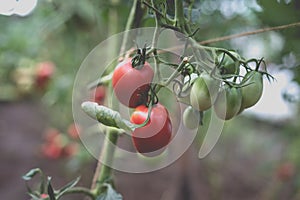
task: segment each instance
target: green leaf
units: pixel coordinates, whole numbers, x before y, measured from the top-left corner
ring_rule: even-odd
[[[36,169],[32,169],[24,175],[23,174],[22,178],[27,181],[32,179],[35,175],[40,173],[41,175],[42,173],[42,171],[38,168],[34,168]]]
[[[51,177],[48,177],[48,193],[50,200],[56,200],[53,187],[52,188],[51,181]]]
[[[96,200],[123,200],[123,199],[122,195],[118,193],[114,190],[110,184],[105,184],[106,188],[107,186],[107,191],[96,198]]]
[[[122,118],[119,112],[113,110],[107,107],[98,104],[94,102],[92,102],[86,101],[88,102],[83,102],[81,106],[82,108],[86,113],[88,115],[94,119],[98,120],[101,123],[107,126],[113,127],[125,130],[126,131],[133,131],[137,128],[145,126],[148,122],[150,118],[150,114],[151,112],[152,106],[149,106],[148,112],[148,116],[144,123],[136,125],[127,120]]]
[[[58,191],[57,199],[58,199],[66,192],[70,189],[72,188],[79,182],[80,178],[79,176],[78,178],[77,178],[74,180],[70,182],[63,187]]]
[[[94,119],[98,120],[101,123],[105,125],[122,129],[129,131],[133,131],[135,128],[134,124],[133,124],[126,120],[121,117],[120,113],[104,106],[98,105],[97,103],[93,102],[85,102],[81,104],[82,108],[88,115]]]

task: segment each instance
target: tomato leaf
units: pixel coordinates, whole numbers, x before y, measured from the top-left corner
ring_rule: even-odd
[[[110,184],[105,184],[105,185],[107,188],[106,192],[97,197],[96,200],[123,200],[123,199],[122,195],[118,193],[114,190]]]
[[[94,102],[88,102],[90,101],[82,103],[82,108],[86,113],[88,115],[94,119],[107,126],[113,127],[121,129],[128,131],[134,131],[134,129],[141,127],[146,125],[149,120],[150,116],[150,111],[147,118],[143,124],[137,125],[133,124],[127,120],[122,118],[119,112],[113,110],[107,107],[98,104]],[[149,110],[151,111],[151,107]]]
[[[24,175],[23,174],[22,178],[27,181],[32,179],[36,174],[42,173],[42,171],[38,168],[34,168],[36,169],[32,169]]]
[[[72,188],[79,182],[80,178],[81,177],[77,177],[76,179],[70,182],[57,191],[58,192],[57,199],[59,199],[63,194],[64,196],[64,193],[68,191],[68,190]]]
[[[51,181],[51,177],[48,177],[48,193],[50,200],[56,200],[53,187],[52,188]]]

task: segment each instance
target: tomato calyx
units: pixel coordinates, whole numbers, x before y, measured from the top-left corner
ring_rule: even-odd
[[[134,55],[131,61],[132,67],[137,69],[141,69],[144,65],[146,61],[146,49],[147,51],[146,45],[142,48],[137,48],[137,52],[135,56]]]

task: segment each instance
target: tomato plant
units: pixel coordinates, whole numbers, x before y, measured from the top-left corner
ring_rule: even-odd
[[[204,72],[195,80],[191,89],[190,96],[190,102],[193,108],[198,109],[196,110],[202,111],[206,110],[210,108],[214,102],[216,98],[219,87],[219,81],[218,81],[213,78],[208,74]]]
[[[147,155],[146,153],[150,153],[155,151],[160,150],[166,146],[170,141],[172,133],[172,126],[168,111],[166,109],[163,105],[157,104],[153,106],[150,114],[150,118],[147,124],[143,127],[137,128],[133,131],[132,136],[133,143],[137,151],[142,154]],[[139,105],[132,114],[130,119],[132,123],[138,124],[142,124],[147,119],[148,113],[148,108],[143,105]]]
[[[245,76],[242,82],[245,86],[241,88],[242,96],[242,102],[241,109],[245,109],[250,107],[254,105],[258,102],[262,95],[263,89],[263,76],[261,72],[255,71],[249,71]]]
[[[150,84],[152,81],[154,73],[149,63],[145,62],[142,66],[133,67],[131,57],[118,64],[113,73],[112,82],[113,88],[116,96],[121,103],[129,107],[133,108],[146,103],[148,99],[148,92],[150,88]]]
[[[230,87],[226,86],[227,87],[222,88],[218,95],[218,96],[214,105],[214,109],[218,117],[225,120],[228,120],[232,118],[236,115],[237,115],[240,109],[242,101],[241,89],[239,88]]]
[[[218,62],[221,75],[223,75],[223,78],[230,78],[234,76],[234,75],[238,75],[240,70],[240,63],[238,59],[239,58],[240,58],[239,54],[233,51],[229,51],[229,52],[231,55],[230,57],[229,55],[224,53],[219,55],[218,58]]]

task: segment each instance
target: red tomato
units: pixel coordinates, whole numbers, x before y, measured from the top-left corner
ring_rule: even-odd
[[[40,195],[40,198],[45,199],[49,197],[48,194],[43,193],[43,194]]]
[[[67,132],[69,136],[73,139],[79,139],[80,129],[79,125],[78,125],[74,123],[70,124],[72,125],[69,125]]]
[[[41,148],[42,153],[46,158],[53,159],[57,159],[61,156],[63,151],[62,152],[63,148],[55,143],[45,143],[47,144],[43,144],[42,149]]]
[[[112,82],[113,88],[116,96],[121,103],[129,107],[134,108],[138,106],[146,103],[148,99],[148,92],[150,88],[150,84],[152,81],[154,73],[149,63],[145,62],[145,63],[142,67],[138,66],[134,68],[131,63],[131,58],[123,61],[124,62],[119,63],[113,73]]]
[[[133,131],[132,136],[133,143],[137,151],[143,155],[150,156],[150,154],[146,154],[156,151],[160,150],[164,150],[164,147],[170,142],[172,133],[172,126],[168,111],[166,109],[163,105],[159,104],[154,105],[151,111],[150,118],[147,124],[143,127],[137,128]],[[147,118],[148,114],[148,108],[143,105],[139,105],[132,114],[130,119],[132,123],[138,124],[142,124]]]
[[[100,105],[101,105],[105,102],[104,101],[106,94],[106,90],[105,86],[101,85],[102,86],[98,86],[92,93],[91,101],[93,101],[99,104]]]
[[[45,62],[38,63],[38,65],[36,67],[36,84],[38,88],[43,89],[47,86],[49,81],[53,75],[55,69],[55,65],[53,63],[49,61],[45,61]]]
[[[291,179],[295,174],[295,165],[293,163],[289,162],[286,162],[282,164],[278,167],[277,172],[277,178],[282,181],[287,181]]]

